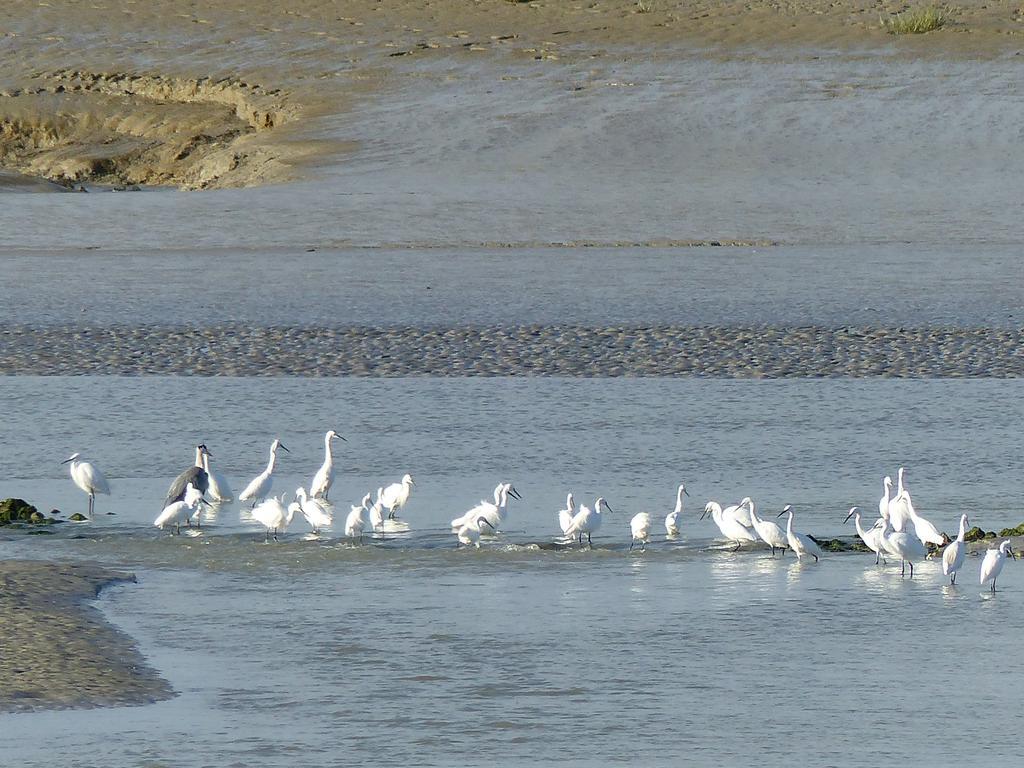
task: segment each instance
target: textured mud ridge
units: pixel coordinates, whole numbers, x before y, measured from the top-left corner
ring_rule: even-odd
[[[131,574],[110,571],[99,566],[28,561],[5,561],[0,564],[0,620],[4,649],[0,657],[0,713],[49,709],[82,708],[141,704],[168,698],[174,694],[167,683],[145,663],[131,639],[106,622],[89,603],[106,584],[135,580]]]
[[[339,376],[502,376],[506,375],[573,376],[700,376],[733,378],[858,377],[1018,377],[1024,375],[1023,329],[887,328],[729,328],[674,326],[630,328],[626,327],[529,326],[508,328],[245,328],[239,327],[179,328],[37,329],[13,327],[0,330],[0,374],[68,375]]]
[[[237,79],[175,78],[156,75],[59,70],[35,75],[25,87],[0,91],[0,167],[67,185],[85,183],[118,186],[145,185],[172,185],[190,189],[224,186],[239,186],[286,177],[287,145],[264,141],[264,136],[297,114],[282,91]]]

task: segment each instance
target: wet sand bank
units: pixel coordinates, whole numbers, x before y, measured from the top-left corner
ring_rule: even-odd
[[[31,711],[37,709],[59,709],[135,705],[161,700],[174,695],[169,685],[144,661],[133,640],[105,621],[91,602],[108,585],[134,580],[133,574],[114,571],[96,565],[17,560],[0,561],[0,626],[4,638],[0,664],[0,713]]]
[[[706,376],[730,378],[883,377],[889,378],[1016,377],[1024,375],[1024,362],[1018,352],[1024,343],[1024,329],[705,327],[681,326],[643,327],[531,326],[502,328],[253,328],[249,327],[161,328],[8,328],[0,331],[0,375],[33,375],[354,376]]]
[[[529,61],[551,70],[583,63],[641,62],[704,49],[710,57],[745,59],[779,53],[800,58],[809,49],[927,58],[999,57],[1013,54],[1024,42],[1024,12],[1011,5],[970,3],[951,8],[946,26],[926,35],[896,37],[885,32],[881,21],[907,9],[903,3],[844,1],[703,3],[692,0],[593,3],[393,0],[375,3],[305,0],[285,6],[265,0],[223,2],[204,9],[183,0],[151,5],[122,0],[102,5],[61,2],[42,4],[17,0],[0,9],[0,64],[0,167],[64,183],[171,185],[187,189],[249,186],[301,178],[304,166],[342,157],[352,147],[343,136],[330,135],[329,123],[356,108],[366,95],[384,98],[409,77],[408,64],[503,67]]]

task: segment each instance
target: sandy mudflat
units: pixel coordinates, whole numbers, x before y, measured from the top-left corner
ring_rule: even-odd
[[[902,3],[853,0],[793,2],[703,2],[672,0],[573,3],[554,0],[520,3],[503,0],[393,0],[357,2],[238,0],[203,5],[179,0],[157,3],[116,0],[100,3],[11,1],[0,8],[0,167],[65,183],[162,184],[191,188],[246,186],[301,177],[299,166],[344,154],[345,140],[324,130],[322,119],[356,108],[363,95],[386,98],[399,62],[450,63],[455,66],[535,60],[553,68],[588,60],[643,59],[701,47],[718,57],[749,57],[780,49],[874,51],[918,57],[1000,56],[1015,52],[1022,43],[1024,8],[1018,4],[973,2],[957,5],[946,28],[926,35],[896,38],[883,31],[879,20],[907,7]]]
[[[0,631],[3,637],[3,649],[0,653],[0,713],[22,711],[141,704],[171,697],[170,686],[146,664],[131,639],[106,622],[90,602],[104,586],[135,577],[89,564],[67,564],[17,560],[0,562]]]

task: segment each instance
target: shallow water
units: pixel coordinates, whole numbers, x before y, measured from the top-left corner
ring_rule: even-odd
[[[875,246],[679,248],[356,249],[309,252],[302,250],[194,250],[36,253],[16,252],[0,257],[0,303],[19,308],[13,320],[20,325],[108,326],[240,324],[258,326],[506,326],[532,324],[630,325],[665,324],[740,326],[750,325],[891,326],[1019,327],[1024,321],[1024,273],[1017,246],[885,245]]]
[[[880,476],[904,460],[917,506],[948,531],[963,509],[987,529],[1020,521],[1013,503],[1015,424],[1020,422],[1021,384],[990,381],[844,381],[730,382],[707,380],[229,380],[18,377],[6,380],[3,443],[24,448],[0,457],[0,496],[22,494],[69,511],[85,504],[56,463],[73,449],[87,449],[110,476],[116,495],[100,498],[96,523],[62,526],[53,538],[4,533],[0,556],[88,557],[136,569],[140,584],[112,589],[99,601],[111,618],[140,640],[143,650],[182,694],[170,702],[118,711],[6,716],[0,746],[19,765],[51,765],[85,753],[104,765],[175,764],[271,766],[363,763],[393,765],[588,764],[853,764],[910,761],[943,745],[932,765],[962,762],[977,748],[947,738],[966,729],[963,714],[986,709],[985,740],[995,751],[1011,748],[1019,674],[1006,664],[1006,650],[1024,625],[1020,573],[1011,562],[993,599],[976,586],[978,559],[969,559],[959,588],[944,587],[938,563],[922,563],[913,582],[861,555],[831,555],[815,566],[756,552],[725,553],[697,512],[705,500],[754,495],[765,512],[793,502],[799,528],[818,534],[850,533],[840,522],[850,503],[875,510]],[[354,547],[331,533],[312,541],[302,523],[271,544],[230,505],[199,531],[175,537],[150,526],[170,477],[189,463],[191,442],[203,438],[237,491],[262,465],[270,435],[279,435],[293,452],[280,455],[280,491],[308,478],[321,459],[320,427],[335,426],[350,440],[339,447],[335,498],[342,507],[371,487],[411,470],[418,483],[404,516],[412,531]],[[507,534],[477,550],[456,551],[445,524],[502,479],[512,480],[525,498],[510,509]],[[587,500],[601,492],[614,506],[591,551],[541,549],[555,539],[555,513],[570,488]],[[628,552],[627,518],[641,509],[667,513],[679,479],[690,487],[684,538],[670,543],[659,533],[646,553]],[[863,733],[881,724],[900,739],[864,741]],[[180,431],[183,408],[203,433]],[[955,705],[935,692],[956,690]]]

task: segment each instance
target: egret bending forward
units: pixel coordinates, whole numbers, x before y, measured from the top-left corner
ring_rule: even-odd
[[[70,463],[70,475],[75,485],[88,495],[88,518],[93,518],[95,497],[96,493],[110,495],[109,485],[101,471],[90,462],[85,460],[79,460],[80,454],[76,452],[61,463]]]
[[[705,507],[700,517],[702,521],[708,514],[727,540],[736,544],[734,551],[738,550],[746,542],[756,543],[757,537],[747,528],[742,525],[732,516],[725,515],[720,504],[711,500]]]
[[[198,513],[199,504],[209,506],[198,489],[191,483],[187,485],[183,500],[173,502],[164,509],[154,522],[155,526],[162,529],[166,525],[175,524],[176,533],[180,533],[180,526],[182,522],[190,521],[193,516]]]
[[[649,513],[642,512],[635,515],[630,522],[630,527],[632,538],[630,546],[630,551],[638,541],[642,552],[646,549],[646,544],[650,535],[652,521]]]

